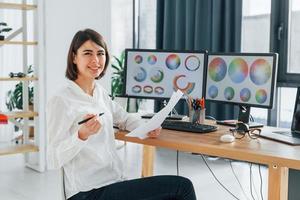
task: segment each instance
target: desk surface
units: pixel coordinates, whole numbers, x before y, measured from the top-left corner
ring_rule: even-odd
[[[300,146],[293,146],[262,138],[254,139],[250,139],[248,136],[241,139],[237,139],[231,143],[224,143],[219,140],[220,136],[229,131],[229,126],[219,126],[218,131],[203,134],[199,134],[184,132],[162,129],[160,136],[155,139],[146,139],[142,140],[138,138],[130,137],[126,136],[127,132],[123,131],[116,132],[116,139],[147,145],[172,149],[189,152],[200,153],[215,156],[234,159],[269,165],[271,164],[300,170]],[[272,130],[277,129],[270,127],[264,127],[264,130]]]
[[[153,169],[154,153],[155,147],[162,147],[182,151],[198,153],[245,161],[256,163],[264,164],[268,166],[268,200],[288,200],[288,168],[300,169],[300,146],[293,146],[262,138],[255,139],[251,139],[247,136],[241,139],[237,139],[231,143],[224,143],[219,140],[220,136],[228,132],[230,128],[220,125],[218,131],[203,134],[199,134],[163,129],[158,138],[152,139],[149,138],[142,140],[138,138],[130,137],[126,136],[127,132],[120,131],[115,135],[116,139],[135,143],[144,144],[143,153],[142,176],[151,176],[153,173]],[[269,127],[264,127],[263,131],[273,131],[277,128]]]

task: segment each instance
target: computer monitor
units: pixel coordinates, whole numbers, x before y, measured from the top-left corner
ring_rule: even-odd
[[[205,89],[205,98],[210,101],[224,103],[236,104],[240,106],[240,110],[238,120],[248,124],[249,121],[250,107],[272,108],[275,94],[277,71],[277,53],[209,53],[208,56]],[[235,125],[228,121],[230,123],[226,125]]]
[[[125,96],[139,98],[166,99],[170,98],[173,92],[178,89],[182,90],[185,94],[189,95],[194,98],[201,98],[203,95],[204,74],[206,58],[206,51],[185,51],[165,50],[143,49],[125,49]]]

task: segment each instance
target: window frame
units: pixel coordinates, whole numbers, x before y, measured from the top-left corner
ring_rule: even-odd
[[[270,51],[277,52],[279,53],[278,67],[277,80],[277,87],[294,87],[299,86],[300,82],[300,73],[288,73],[288,55],[289,39],[290,33],[289,35],[290,25],[289,21],[290,19],[290,0],[285,1],[279,0],[272,0],[271,9],[271,16],[270,47]]]

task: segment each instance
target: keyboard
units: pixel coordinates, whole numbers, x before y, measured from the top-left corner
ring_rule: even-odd
[[[174,121],[169,120],[165,120],[162,124],[162,128],[167,129],[174,130],[191,132],[198,133],[205,133],[212,132],[217,130],[217,126],[202,124],[195,124],[188,122],[184,121],[180,121],[172,120]]]

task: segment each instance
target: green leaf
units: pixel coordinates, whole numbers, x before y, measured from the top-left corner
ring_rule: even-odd
[[[23,109],[23,84],[22,82],[18,82],[12,89],[7,92],[6,97],[6,101],[5,103],[8,110],[11,111],[15,109]],[[34,90],[32,82],[29,82],[28,91],[28,99],[29,105],[33,105],[34,94]],[[28,68],[27,75],[33,75],[34,71],[33,67],[31,64]]]
[[[124,74],[125,76],[124,69],[125,55],[125,51],[122,51],[122,52],[119,58],[115,56],[113,56],[113,61],[111,65],[111,66],[115,71],[112,72],[112,74],[111,81],[112,79],[111,86],[111,92],[112,96],[121,95],[124,89]]]
[[[120,67],[113,64],[111,65],[112,67],[113,68],[117,71],[121,71],[122,69]]]

